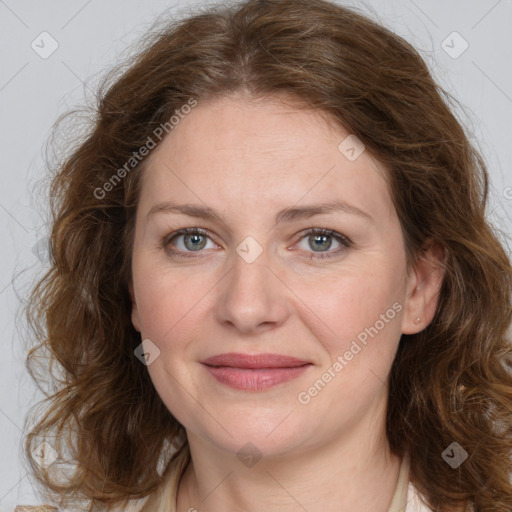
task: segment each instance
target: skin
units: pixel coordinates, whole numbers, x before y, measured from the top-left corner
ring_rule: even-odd
[[[161,352],[147,370],[165,405],[186,429],[192,458],[178,489],[178,511],[274,511],[321,510],[325,512],[387,511],[395,490],[401,459],[390,453],[385,430],[389,372],[402,334],[422,331],[435,315],[442,275],[438,264],[441,254],[433,245],[407,274],[405,250],[400,223],[392,203],[383,168],[365,151],[352,162],[337,148],[350,132],[330,123],[320,113],[280,103],[278,98],[259,100],[239,95],[198,103],[152,154],[144,171],[133,244],[132,321],[142,340],[149,339]],[[226,352],[287,354],[309,361],[314,364],[298,378],[262,391],[240,391],[217,382],[199,362],[207,357]],[[297,400],[298,393],[308,390],[365,329],[371,326],[397,302],[402,308],[325,387],[305,405]],[[274,216],[283,208],[311,205],[336,200],[347,201],[369,214],[373,220],[340,211],[275,224]],[[173,212],[147,214],[155,204],[168,200],[213,208],[223,220],[196,218]],[[352,240],[347,249],[332,237],[319,250],[306,231],[311,228],[328,228]],[[182,234],[170,242],[175,231],[193,226],[210,231],[198,253]],[[263,252],[250,264],[235,251],[248,235],[257,241]],[[263,456],[252,468],[241,463],[236,453],[250,441]],[[182,257],[171,256],[169,247],[181,252]]]

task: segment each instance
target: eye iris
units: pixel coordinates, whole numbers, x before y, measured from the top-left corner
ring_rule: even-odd
[[[331,247],[332,242],[333,241],[329,240],[329,242],[326,246],[316,245],[315,246],[316,242],[324,243],[325,245],[326,240],[331,238],[330,237],[330,235],[318,234],[314,234],[309,237],[309,242],[314,244],[310,246],[313,247],[320,248],[321,250],[320,252],[327,250]]]
[[[193,251],[203,249],[206,243],[206,240],[204,236],[199,234],[185,234],[184,237],[184,243],[187,248],[192,250]],[[192,241],[192,246],[190,246],[186,243],[189,241]]]

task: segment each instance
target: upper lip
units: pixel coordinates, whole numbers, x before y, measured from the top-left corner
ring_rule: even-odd
[[[306,364],[310,364],[310,361],[303,360],[290,356],[275,354],[254,354],[232,353],[225,353],[210,357],[202,361],[202,363],[211,366],[222,366],[240,368],[286,368],[302,366]]]

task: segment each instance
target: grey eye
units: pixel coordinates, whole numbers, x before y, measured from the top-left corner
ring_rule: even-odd
[[[207,239],[204,235],[198,234],[186,234],[180,236],[183,236],[184,244],[186,248],[192,251],[200,250],[204,248],[206,244]]]
[[[309,247],[318,249],[322,252],[331,248],[332,242],[332,236],[324,234],[312,234],[308,238]]]

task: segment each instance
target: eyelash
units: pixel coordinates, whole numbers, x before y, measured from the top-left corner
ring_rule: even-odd
[[[315,252],[311,252],[311,259],[325,259],[332,258],[352,247],[352,242],[347,237],[336,232],[335,231],[323,228],[312,228],[303,233],[299,240],[300,241],[308,236],[313,235],[324,235],[331,236],[343,246],[335,251],[326,252],[325,254]],[[168,247],[170,242],[182,235],[192,233],[201,235],[210,239],[210,234],[208,231],[201,228],[185,228],[172,233],[164,238],[163,243],[164,248],[169,255],[173,257],[194,258],[199,256],[189,256],[184,254],[195,252],[193,251],[185,251],[170,249]],[[203,251],[198,251],[196,252],[200,253]]]

